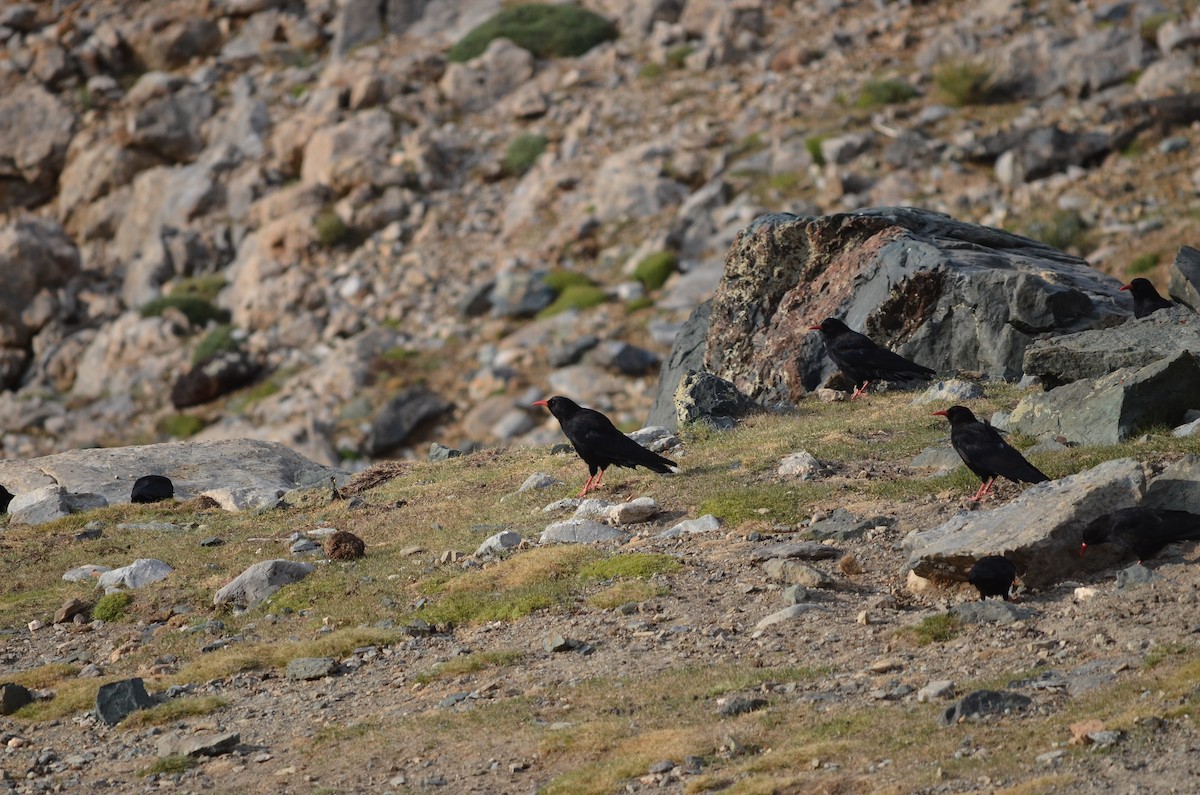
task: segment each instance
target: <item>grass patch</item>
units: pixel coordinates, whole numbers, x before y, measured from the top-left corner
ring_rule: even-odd
[[[765,520],[773,522],[794,523],[808,513],[811,501],[804,498],[807,492],[823,492],[827,490],[815,484],[748,484],[743,488],[727,490],[704,499],[696,510],[699,515],[712,514],[727,525],[734,526],[750,520]]]
[[[505,8],[469,32],[447,52],[449,62],[464,62],[481,55],[494,38],[506,38],[540,58],[576,57],[585,53],[599,44],[616,38],[618,34],[614,23],[595,13],[573,5],[525,4]]]
[[[1150,14],[1140,22],[1139,29],[1139,36],[1148,44],[1157,46],[1157,36],[1160,28],[1168,22],[1172,21],[1174,17],[1172,14],[1164,12]]]
[[[1126,271],[1132,275],[1139,275],[1144,274],[1154,269],[1158,265],[1160,257],[1160,252],[1155,251],[1140,255],[1134,258],[1130,263]]]
[[[171,295],[154,299],[141,305],[139,312],[142,318],[159,317],[168,309],[179,310],[193,326],[202,327],[211,321],[225,323],[229,321],[229,313],[216,307],[209,300],[193,295]]]
[[[193,365],[199,364],[219,353],[236,351],[240,349],[241,343],[237,336],[237,328],[231,324],[223,324],[215,327],[206,334],[197,345],[192,356]]]
[[[625,553],[587,563],[579,569],[579,577],[583,579],[602,580],[625,578],[647,578],[660,574],[666,574],[681,570],[682,564],[675,558],[669,555],[640,553]]]
[[[198,765],[198,759],[183,755],[172,755],[155,759],[149,766],[139,771],[138,776],[145,777],[159,774],[168,776],[183,773]]]
[[[225,277],[220,274],[206,274],[185,278],[177,281],[172,284],[170,295],[179,297],[188,296],[194,297],[214,303],[220,292],[228,283]]]
[[[120,725],[123,729],[129,729],[168,724],[185,718],[210,714],[228,706],[229,700],[220,696],[198,696],[194,697],[179,697],[147,709],[136,711],[125,718]]]
[[[1183,644],[1172,642],[1156,645],[1146,656],[1144,664],[1147,669],[1152,669],[1158,666],[1162,663],[1169,657],[1177,655],[1182,655],[1189,651],[1189,647]]]
[[[918,646],[925,646],[934,643],[943,643],[956,638],[961,629],[961,623],[958,618],[949,613],[941,613],[925,618],[917,624],[902,628],[896,632],[912,637]]]
[[[864,83],[859,92],[855,105],[863,109],[869,109],[887,105],[901,104],[918,96],[917,90],[911,85],[905,81],[897,79],[872,79]]]
[[[695,46],[685,43],[674,46],[667,51],[665,56],[666,64],[673,69],[682,69],[685,67],[687,58],[695,52]]]
[[[608,295],[603,288],[593,285],[572,285],[565,288],[551,304],[537,313],[537,318],[542,319],[554,316],[570,309],[583,310],[605,303],[608,299]]]
[[[93,619],[98,619],[107,622],[114,622],[120,620],[125,614],[133,599],[129,592],[119,591],[107,594],[99,599],[91,612]]]
[[[80,670],[78,666],[62,663],[52,663],[5,676],[5,681],[16,683],[30,689],[47,689],[63,680],[76,676]]]
[[[558,268],[547,272],[542,278],[543,283],[559,294],[571,287],[584,286],[593,286],[594,282],[586,275],[577,271]]]
[[[185,439],[195,435],[206,427],[206,421],[198,416],[182,413],[162,417],[156,424],[156,428],[159,433],[177,439]]]
[[[416,682],[426,684],[438,679],[458,677],[493,668],[515,665],[525,658],[525,652],[518,650],[501,650],[488,652],[478,652],[453,658],[437,665],[432,669],[415,677]]]
[[[829,137],[826,135],[814,135],[806,138],[804,142],[805,147],[816,166],[823,167],[827,164],[823,153],[822,144]]]
[[[317,241],[322,248],[334,248],[346,242],[350,236],[350,229],[336,212],[332,210],[325,210],[318,215],[314,223]]]
[[[635,266],[634,277],[643,284],[648,291],[658,290],[677,269],[679,260],[673,252],[662,251],[649,255],[644,258]]]
[[[1090,247],[1088,226],[1081,214],[1073,210],[1057,210],[1048,216],[1031,219],[1024,224],[1021,233],[1028,237],[1042,242],[1059,250],[1081,252]]]
[[[665,65],[656,62],[652,62],[643,65],[638,72],[639,79],[649,80],[653,80],[662,76],[667,70]]]
[[[645,295],[632,299],[627,302],[625,306],[627,313],[634,313],[654,306],[656,301],[650,296]]]
[[[993,103],[999,99],[997,87],[994,82],[992,70],[980,61],[953,61],[941,64],[934,69],[933,76],[934,82],[947,103],[960,107]]]
[[[641,603],[656,598],[668,595],[672,591],[665,585],[645,580],[624,580],[615,583],[588,597],[585,601],[592,607],[603,610],[610,610],[631,603]]]
[[[522,133],[511,139],[507,145],[502,163],[504,171],[509,175],[520,176],[527,172],[545,151],[549,140],[543,135],[532,133]]]

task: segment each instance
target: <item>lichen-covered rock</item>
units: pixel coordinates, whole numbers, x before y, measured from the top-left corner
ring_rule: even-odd
[[[309,564],[281,559],[260,562],[249,567],[236,578],[216,592],[212,602],[218,606],[229,604],[247,609],[254,607],[284,586],[302,580],[314,571],[315,567]]]
[[[13,88],[0,92],[0,211],[34,205],[44,201],[53,194],[76,124],[76,117],[66,104],[34,82],[21,82]],[[10,275],[13,271],[6,268],[3,272]]]

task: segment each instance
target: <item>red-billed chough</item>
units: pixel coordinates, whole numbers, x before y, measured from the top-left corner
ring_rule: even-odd
[[[996,478],[1002,476],[1014,482],[1040,483],[1051,479],[1027,461],[1020,452],[1007,443],[991,425],[978,420],[968,408],[961,406],[953,406],[945,410],[937,411],[933,415],[947,417],[951,425],[951,444],[968,468],[982,480],[981,486],[972,499],[977,500],[988,494]]]
[[[852,330],[837,318],[826,318],[819,326],[813,326],[809,329],[820,331],[829,357],[843,374],[852,380],[857,387],[851,398],[856,398],[865,392],[872,380],[904,381],[915,380],[928,380],[936,373],[932,369],[915,363],[875,343],[864,335]]]
[[[628,468],[643,466],[660,473],[670,473],[678,464],[639,445],[615,427],[605,415],[594,410],[581,407],[566,397],[555,396],[533,403],[534,406],[545,406],[558,421],[564,433],[578,454],[589,467],[590,476],[580,493],[581,497],[599,486],[605,470],[612,465]]]
[[[979,559],[968,572],[968,582],[978,590],[981,601],[990,596],[998,596],[1007,601],[1013,601],[1012,594],[1012,589],[1017,577],[1015,565],[1005,557],[998,555],[990,555]]]
[[[1088,547],[1106,543],[1116,544],[1137,555],[1139,560],[1144,560],[1152,557],[1168,544],[1184,540],[1200,540],[1200,515],[1184,511],[1138,507],[1130,507],[1096,518],[1085,526],[1082,535],[1080,552],[1082,556]]]
[[[167,477],[159,475],[147,475],[137,478],[131,490],[131,503],[153,503],[174,498],[174,490],[172,481]]]
[[[1140,277],[1134,279],[1128,284],[1121,287],[1119,291],[1129,291],[1133,297],[1135,318],[1143,318],[1158,310],[1174,307],[1173,303],[1160,295],[1149,280]]]

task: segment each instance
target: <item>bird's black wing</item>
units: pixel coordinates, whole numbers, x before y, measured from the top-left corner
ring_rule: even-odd
[[[875,343],[864,335],[852,331],[842,334],[826,344],[831,358],[843,372],[857,380],[886,379],[890,376],[902,379],[928,379],[934,375],[935,371],[911,361]]]
[[[1109,539],[1132,551],[1143,559],[1152,557],[1168,544],[1186,540],[1200,540],[1200,515],[1183,511],[1150,509],[1141,507],[1120,510],[1110,516]]]
[[[1020,452],[1004,441],[996,429],[981,422],[973,422],[952,428],[952,445],[966,464],[982,478],[987,474],[1002,476],[1015,482],[1019,481],[1037,483],[1049,480],[1047,476],[1026,460]]]
[[[609,464],[630,468],[644,466],[656,472],[667,473],[678,464],[643,447],[628,437],[613,425],[602,413],[584,409],[564,424],[564,431],[582,457],[590,463],[593,458],[602,469]]]

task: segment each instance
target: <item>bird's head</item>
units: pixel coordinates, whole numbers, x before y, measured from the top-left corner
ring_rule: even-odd
[[[537,401],[531,404],[533,406],[546,407],[556,418],[561,419],[571,415],[580,409],[578,405],[566,397],[556,395],[549,398]]]
[[[851,330],[841,320],[831,317],[824,319],[820,325],[814,326],[810,326],[808,330],[815,330],[820,331],[826,334],[835,336]]]
[[[1128,291],[1136,297],[1140,296],[1147,297],[1158,294],[1150,280],[1141,277],[1137,277],[1121,287],[1119,291]]]
[[[953,406],[946,409],[933,412],[931,416],[946,416],[952,425],[960,424],[966,422],[977,421],[972,411],[964,406]]]

